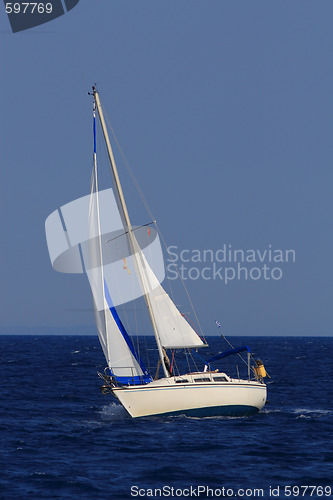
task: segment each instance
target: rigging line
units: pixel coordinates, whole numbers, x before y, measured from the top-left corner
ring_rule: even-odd
[[[191,372],[190,358],[190,354],[189,350],[184,351],[186,352],[186,359],[188,367],[188,371]]]
[[[234,347],[233,345],[227,338],[224,334],[220,334],[222,339],[223,339],[228,343],[230,347],[234,349]],[[245,361],[243,357],[242,357],[240,353],[237,353],[237,354],[243,362],[243,363],[247,365],[248,364],[246,360]],[[218,325],[218,328],[222,327],[220,326],[222,325]],[[251,353],[250,353],[253,360],[254,362],[254,360]]]
[[[234,347],[229,341],[222,333],[221,335],[222,339],[226,339],[225,340],[233,349]],[[241,355],[242,354],[238,353],[237,354],[243,362],[243,363],[247,365],[247,361],[245,360],[244,359]]]
[[[148,369],[149,373],[151,373],[151,369],[150,356],[148,354],[147,342],[146,335],[142,336],[144,337],[145,349],[147,364]]]
[[[133,330],[135,331],[136,335],[137,344],[139,353],[140,356],[139,338],[138,323],[137,319],[137,315],[136,308],[134,308],[134,325]],[[150,368],[148,363],[148,370],[150,374]],[[133,319],[132,320],[133,322]]]
[[[171,257],[168,248],[164,239],[151,210],[145,197],[138,183],[122,149],[118,141],[115,133],[108,116],[106,112],[104,112],[106,119],[112,133],[114,139],[119,151],[123,161],[129,173],[133,183],[134,184],[149,215],[154,222],[155,226],[169,256]],[[187,296],[200,330],[201,334],[207,344],[200,322],[198,318],[193,304],[183,279],[180,274],[177,266],[174,261],[172,261],[175,266],[178,275],[185,290]]]
[[[170,258],[172,263],[175,267],[177,274],[180,279],[185,291],[191,307],[200,330],[201,334],[207,344],[201,325],[197,316],[196,311],[193,304],[186,286],[177,266],[175,262],[172,258],[165,241],[158,227],[157,222],[155,222],[155,225],[159,235],[160,236],[163,243],[166,251]]]
[[[140,347],[139,340],[138,331],[136,336],[137,346],[137,351],[138,359],[141,360]]]
[[[231,347],[234,349],[234,347],[224,334],[220,334],[222,339],[224,339],[230,346]],[[248,364],[246,360],[245,361],[243,357],[242,357],[240,353],[237,353],[237,354],[243,362],[243,363],[247,365]],[[218,328],[222,327],[220,326],[222,325],[218,325]],[[252,355],[251,356],[252,358]]]
[[[137,181],[124,153],[118,141],[115,133],[108,116],[106,112],[104,111],[105,116],[108,124],[112,133],[112,134],[121,156],[124,163],[140,196],[145,207],[151,219],[155,220],[155,219],[150,208],[146,199]]]
[[[133,232],[138,229],[149,226],[149,225],[156,224],[156,221],[152,221],[152,222],[147,223],[134,228],[132,228],[132,232]],[[125,232],[111,239],[106,241],[105,243],[108,243],[124,235],[129,233],[129,231],[125,231]]]
[[[233,349],[234,347],[224,334],[220,334],[223,340],[224,339]]]
[[[207,342],[205,338],[204,337],[204,336],[201,338],[193,321],[183,313],[181,313],[181,317],[182,316],[187,320],[189,324],[191,324],[192,327],[195,332],[200,338],[206,342]]]
[[[172,355],[172,359],[170,367],[171,374],[173,369],[173,364],[174,360],[175,350],[173,350]]]
[[[174,357],[173,368],[173,375],[175,376],[179,376],[180,372],[176,361],[176,357]]]
[[[199,369],[193,356],[192,351],[189,351],[189,354],[196,369],[196,371],[199,371]]]

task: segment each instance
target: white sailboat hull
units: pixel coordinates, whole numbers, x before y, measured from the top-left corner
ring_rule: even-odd
[[[208,374],[203,372],[195,377],[183,376],[189,381],[185,383],[179,382],[179,377],[164,378],[150,383],[146,385],[116,388],[112,392],[133,418],[156,415],[166,415],[183,414],[191,416],[211,416],[215,415],[236,416],[242,416],[257,413],[266,403],[266,384],[254,381],[231,379],[225,382],[214,382],[213,378],[207,382],[195,382],[195,378]]]

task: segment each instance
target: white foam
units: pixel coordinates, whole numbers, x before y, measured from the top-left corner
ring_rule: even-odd
[[[129,418],[129,416],[125,409],[119,404],[118,404],[114,402],[107,405],[103,406],[100,412],[101,416],[103,420],[116,420],[120,419]]]
[[[332,413],[333,413],[332,410],[317,409],[299,408],[300,409],[296,409],[292,410],[292,413],[297,414],[297,418],[310,418],[314,416],[319,416],[328,415]]]

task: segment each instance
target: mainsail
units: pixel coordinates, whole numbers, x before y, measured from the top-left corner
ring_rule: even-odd
[[[124,326],[112,301],[108,285],[104,276],[105,272],[104,267],[104,253],[106,248],[105,234],[102,240],[101,227],[107,227],[107,223],[106,219],[109,219],[110,212],[105,210],[101,211],[99,198],[101,193],[94,190],[98,187],[95,175],[92,185],[92,192],[90,197],[89,216],[89,225],[90,237],[88,241],[88,256],[84,259],[88,266],[87,272],[93,295],[93,302],[96,324],[101,345],[111,373],[115,377],[118,382],[129,384],[145,383],[152,380],[147,370],[136,354],[133,344]],[[97,232],[98,237],[95,236]]]
[[[116,214],[117,222],[123,232],[127,232],[122,217],[120,223],[118,210],[110,212],[106,210],[100,210],[100,204],[98,186],[96,151],[96,133],[95,110],[94,106],[94,168],[92,178],[88,225],[89,225],[88,256],[89,268],[87,272],[92,290],[95,316],[99,337],[111,374],[118,382],[130,384],[145,383],[150,382],[152,379],[144,365],[137,356],[132,342],[123,324],[113,303],[105,276],[104,261],[109,265],[108,259],[103,259],[106,252],[105,237],[102,241],[102,226],[107,227],[109,223],[113,224],[112,215]]]

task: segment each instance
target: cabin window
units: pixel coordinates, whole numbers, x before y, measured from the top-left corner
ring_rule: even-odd
[[[177,380],[174,382],[179,383],[186,383],[190,382],[186,379],[180,379],[182,380]]]
[[[226,382],[227,380],[226,378],[222,376],[217,376],[219,377],[213,377],[213,380],[217,382]]]
[[[204,378],[197,378],[193,380],[196,382],[209,382],[210,380],[210,378],[206,377],[202,377]]]

